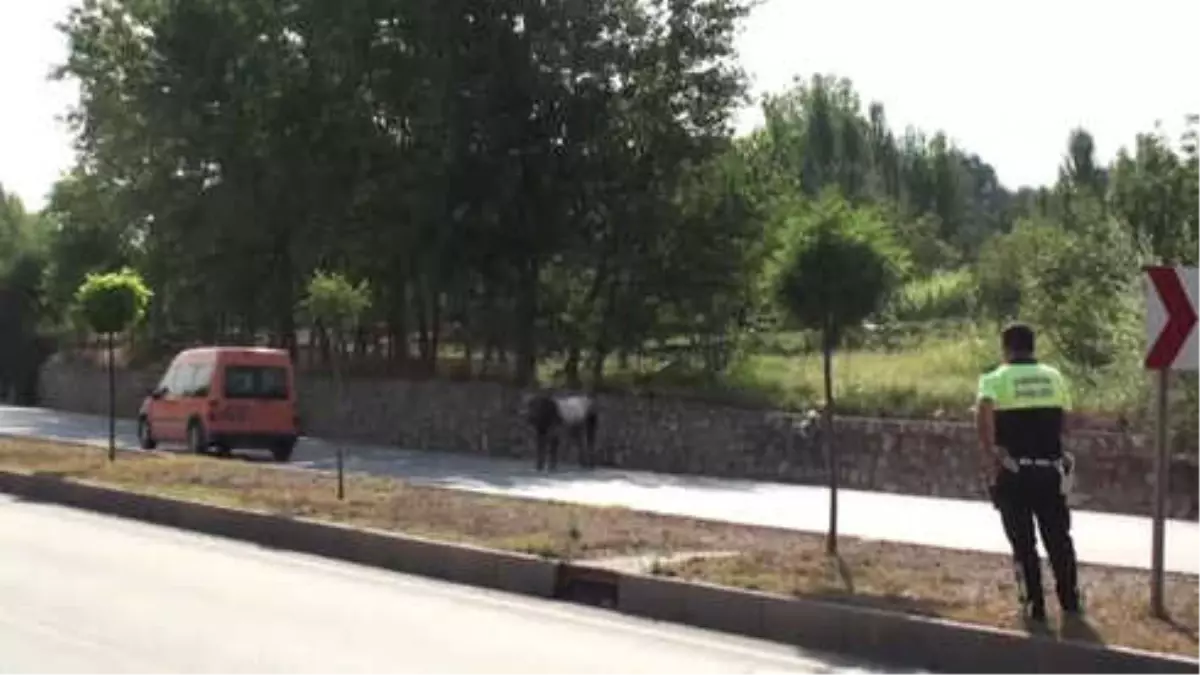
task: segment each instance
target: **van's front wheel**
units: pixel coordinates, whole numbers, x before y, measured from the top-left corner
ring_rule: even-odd
[[[145,450],[154,450],[157,445],[156,440],[154,439],[148,419],[143,415],[138,418],[137,434],[140,447]]]
[[[293,453],[296,442],[293,438],[292,440],[281,441],[277,442],[271,449],[272,455],[275,461],[283,463],[290,461]]]
[[[198,421],[193,421],[188,425],[187,436],[187,447],[188,451],[194,454],[202,454],[207,450],[208,444],[206,440],[204,430]]]

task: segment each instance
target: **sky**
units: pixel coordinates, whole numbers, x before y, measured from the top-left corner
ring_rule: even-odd
[[[828,72],[851,79],[864,102],[881,101],[895,130],[911,125],[931,133],[941,128],[956,143],[993,165],[1002,183],[1011,188],[1053,182],[1071,129],[1081,125],[1095,136],[1098,160],[1109,161],[1119,149],[1161,119],[1167,132],[1177,133],[1186,112],[1200,112],[1200,89],[1192,40],[1200,20],[1198,0],[1152,0],[1096,2],[1077,0],[822,0],[765,0],[746,21],[738,46],[755,95],[788,87],[794,76]],[[72,164],[71,138],[60,118],[77,96],[72,84],[48,82],[45,76],[66,58],[66,42],[54,27],[75,2],[71,0],[0,0],[0,184],[19,195],[32,211],[42,207],[51,184]],[[759,110],[752,106],[738,114],[737,127],[743,132],[761,121]]]

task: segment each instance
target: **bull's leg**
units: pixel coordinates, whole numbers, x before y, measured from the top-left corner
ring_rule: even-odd
[[[540,472],[544,469],[546,458],[546,436],[544,431],[539,429],[537,432],[536,443],[536,470]]]
[[[549,439],[549,470],[552,471],[556,470],[558,461],[559,442],[559,438],[558,434],[552,434]]]
[[[595,436],[597,424],[597,415],[594,410],[589,412],[584,421],[584,431],[587,461],[587,467],[594,468],[597,464],[595,450]]]
[[[581,439],[580,426],[573,424],[566,428],[567,441],[570,447],[574,448],[577,454],[578,459],[580,466],[586,466],[587,458],[584,454]]]

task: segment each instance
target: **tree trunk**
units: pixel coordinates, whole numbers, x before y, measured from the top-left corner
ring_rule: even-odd
[[[491,365],[494,359],[495,343],[489,335],[485,340],[479,372],[481,377],[489,374]]]
[[[567,387],[576,390],[580,388],[579,368],[581,359],[581,351],[578,338],[573,335],[568,351],[568,355],[564,367]]]
[[[597,345],[592,355],[591,368],[591,387],[592,391],[596,391],[603,383],[603,377],[605,364],[609,354],[607,348],[601,345]]]
[[[440,346],[442,323],[442,308],[443,300],[441,292],[435,292],[432,298],[428,352],[424,355],[426,374],[430,376],[436,375]]]
[[[522,270],[518,292],[517,305],[516,384],[521,387],[530,386],[536,382],[537,351],[536,325],[538,310],[538,291],[539,263],[535,260],[530,260]]]
[[[107,336],[108,370],[109,420],[108,431],[109,437],[108,458],[110,462],[115,461],[115,393],[114,334],[110,332]]]
[[[389,334],[389,360],[403,365],[407,364],[410,355],[409,346],[409,327],[408,318],[409,308],[407,283],[401,283],[389,309],[389,318],[388,322]]]
[[[332,367],[333,349],[333,340],[329,332],[323,323],[317,323],[317,329],[319,346],[320,364],[323,367]]]
[[[369,337],[366,325],[361,321],[355,330],[355,357],[360,360],[365,358],[368,354],[369,341]]]
[[[830,493],[829,526],[826,544],[828,555],[837,556],[838,491],[840,464],[836,444],[833,437],[833,421],[834,409],[832,367],[834,337],[832,328],[828,324],[823,332],[823,371],[825,402],[823,417],[824,434],[822,434],[829,465],[829,487]]]
[[[417,292],[415,300],[415,306],[417,322],[418,340],[418,358],[423,362],[427,362],[430,342],[428,319],[426,311],[426,304],[424,290],[423,288]]]
[[[591,365],[591,386],[593,391],[597,390],[603,383],[603,374],[606,361],[612,351],[612,342],[610,334],[610,327],[615,311],[617,295],[617,279],[609,279],[602,304],[600,319],[595,341],[592,348],[593,358]]]
[[[343,368],[344,363],[341,357],[342,331],[335,327],[332,332],[335,344],[333,353],[332,376],[334,386],[335,410],[335,424],[341,425],[347,409]],[[336,465],[337,469],[336,496],[339,501],[344,499],[345,495],[344,478],[344,450],[342,445],[339,441],[336,448]]]
[[[476,345],[470,334],[464,336],[462,343],[464,357],[463,371],[463,375],[468,379],[472,378],[475,371],[474,364],[475,349]]]

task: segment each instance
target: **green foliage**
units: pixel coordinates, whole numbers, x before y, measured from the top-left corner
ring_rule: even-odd
[[[966,327],[962,330],[942,332],[918,331],[900,347],[887,351],[872,348],[845,348],[838,352],[834,392],[840,414],[850,415],[970,420],[971,407],[980,372],[1000,359],[998,331],[994,327],[986,329]],[[725,386],[730,390],[754,392],[774,405],[795,410],[810,409],[822,396],[822,359],[816,354],[760,355],[748,356],[733,368]],[[1139,361],[1134,359],[1091,371],[1088,378],[1067,367],[1076,406],[1087,413],[1125,418],[1138,424],[1150,420],[1147,392],[1152,389]],[[1038,350],[1051,362],[1059,362],[1059,349],[1048,335],[1042,335]],[[1182,404],[1175,418],[1181,429],[1191,423]]]
[[[447,318],[467,328],[472,342],[502,344],[525,370],[556,341],[546,339],[547,323],[562,326],[567,349],[589,348],[600,368],[610,352],[655,334],[663,321],[660,308],[637,301],[649,295],[703,307],[726,289],[667,290],[687,267],[680,241],[709,247],[715,238],[681,236],[693,223],[675,199],[688,172],[720,157],[728,149],[731,115],[744,94],[745,78],[733,59],[734,29],[749,7],[741,0],[680,0],[647,2],[572,0],[548,5],[502,0],[484,5],[446,0],[258,3],[129,3],[99,0],[74,9],[63,27],[72,50],[61,74],[80,80],[81,104],[73,117],[82,153],[77,190],[61,199],[69,258],[50,277],[70,279],[78,268],[124,258],[139,266],[166,299],[154,321],[158,329],[209,335],[220,327],[245,335],[267,328],[284,344],[294,338],[294,281],[330,264],[376,282],[374,302],[394,333],[417,330],[423,358],[432,362]],[[89,237],[114,224],[106,251]]]
[[[939,272],[925,278],[915,279],[904,284],[889,304],[888,311],[889,318],[903,322],[926,321],[969,317],[973,311],[977,293],[975,276],[969,268],[961,268],[956,270]]]
[[[822,332],[828,347],[836,345],[842,334],[879,310],[899,275],[901,254],[890,239],[884,222],[873,212],[853,208],[835,193],[829,192],[802,215],[795,232],[796,236],[785,253],[784,262],[777,283],[778,300],[801,325]]]
[[[1011,196],[999,183],[992,166],[952,145],[941,132],[929,136],[910,129],[900,138],[889,128],[883,105],[873,101],[864,112],[861,97],[848,79],[816,74],[808,81],[797,80],[787,91],[767,96],[763,104],[765,124],[752,143],[757,160],[771,168],[763,172],[780,192],[798,192],[811,198],[834,186],[853,204],[872,203],[894,209],[899,236],[922,273],[953,265],[958,258],[972,257],[985,237],[1008,227]]]
[[[371,293],[369,284],[364,280],[354,285],[341,274],[316,269],[308,284],[307,292],[301,303],[303,309],[314,322],[318,322],[339,333],[343,333],[353,329],[371,304]]]
[[[1069,140],[1068,151],[1057,185],[1044,201],[1043,215],[1020,219],[1012,232],[987,242],[976,268],[982,314],[1001,320],[1020,317],[1035,324],[1056,346],[1057,354],[1078,376],[1092,379],[1100,368],[1119,367],[1118,362],[1138,353],[1137,267],[1132,254],[1136,251],[1135,232],[1118,222],[1103,194],[1108,177],[1094,164],[1092,138],[1082,130],[1073,131]]]
[[[53,232],[46,243],[47,263],[44,282],[45,302],[49,310],[65,318],[74,305],[76,292],[89,272],[116,269],[131,265],[126,239],[128,235],[119,224],[121,216],[115,212],[111,194],[101,184],[98,174],[77,170],[54,185],[44,216],[47,225],[54,225]]]
[[[83,317],[91,329],[100,334],[114,334],[124,331],[142,320],[153,294],[146,286],[138,273],[128,267],[117,271],[103,274],[89,273],[76,294],[76,301]]]
[[[48,352],[42,329],[45,318],[45,304],[42,292],[42,281],[47,261],[46,240],[48,232],[45,221],[40,215],[28,213],[18,196],[8,194],[0,185],[0,400],[5,400],[12,393],[19,402],[34,404],[38,368]]]
[[[1112,171],[1112,204],[1121,221],[1134,237],[1141,253],[1154,263],[1196,265],[1200,224],[1200,178],[1198,173],[1197,136],[1197,117],[1188,118],[1187,130],[1180,144],[1180,153],[1174,150],[1169,140],[1158,130],[1151,134],[1142,134],[1137,137],[1134,152],[1121,149]]]
[[[1028,318],[1038,323],[1059,356],[1101,381],[1136,357],[1129,324],[1140,309],[1125,272],[1134,258],[1195,261],[1197,194],[1195,132],[1176,145],[1156,134],[1140,137],[1110,168],[1095,161],[1095,138],[1078,128],[1066,140],[1057,184],[1010,193],[989,164],[936,131],[893,130],[884,109],[837,75],[811,76],[765,98],[763,128],[735,140],[730,125],[748,84],[732,45],[749,0],[566,0],[559,2],[420,0],[153,3],[94,0],[74,8],[62,26],[71,51],[60,75],[78,80],[81,100],[72,113],[79,165],[57,185],[36,229],[0,214],[0,270],[35,290],[37,314],[64,323],[87,273],[131,266],[156,290],[146,331],[155,339],[269,338],[273,344],[294,344],[299,297],[343,277],[313,271],[339,269],[349,278],[372,280],[355,302],[388,328],[387,348],[361,345],[403,366],[415,359],[434,373],[442,351],[463,355],[471,369],[501,368],[527,383],[545,363],[561,364],[568,379],[600,379],[659,346],[670,345],[673,377],[711,387],[757,370],[761,357],[806,352],[814,341],[791,337],[772,354],[755,353],[792,318],[819,330],[833,320],[844,343],[900,353],[972,312],[980,319]],[[880,400],[912,394],[898,385]]]
[[[1113,364],[1122,354],[1133,355],[1138,352],[1139,297],[1134,283],[1138,269],[1130,263],[1131,241],[1116,222],[1093,212],[1076,231],[1068,231],[1052,222],[1023,219],[1011,233],[988,243],[976,270],[983,313],[999,321],[1022,318],[1034,324],[1057,345],[1058,354],[1082,373]]]
[[[1138,327],[1141,313],[1136,306],[1138,269],[1130,264],[1129,253],[1133,246],[1126,232],[1116,222],[1094,211],[1081,217],[1078,231],[1068,231],[1042,225],[1037,248],[1029,252],[1021,281],[1022,313],[1056,343],[1062,357],[1085,372],[1111,365],[1123,354],[1137,354],[1140,338]]]

